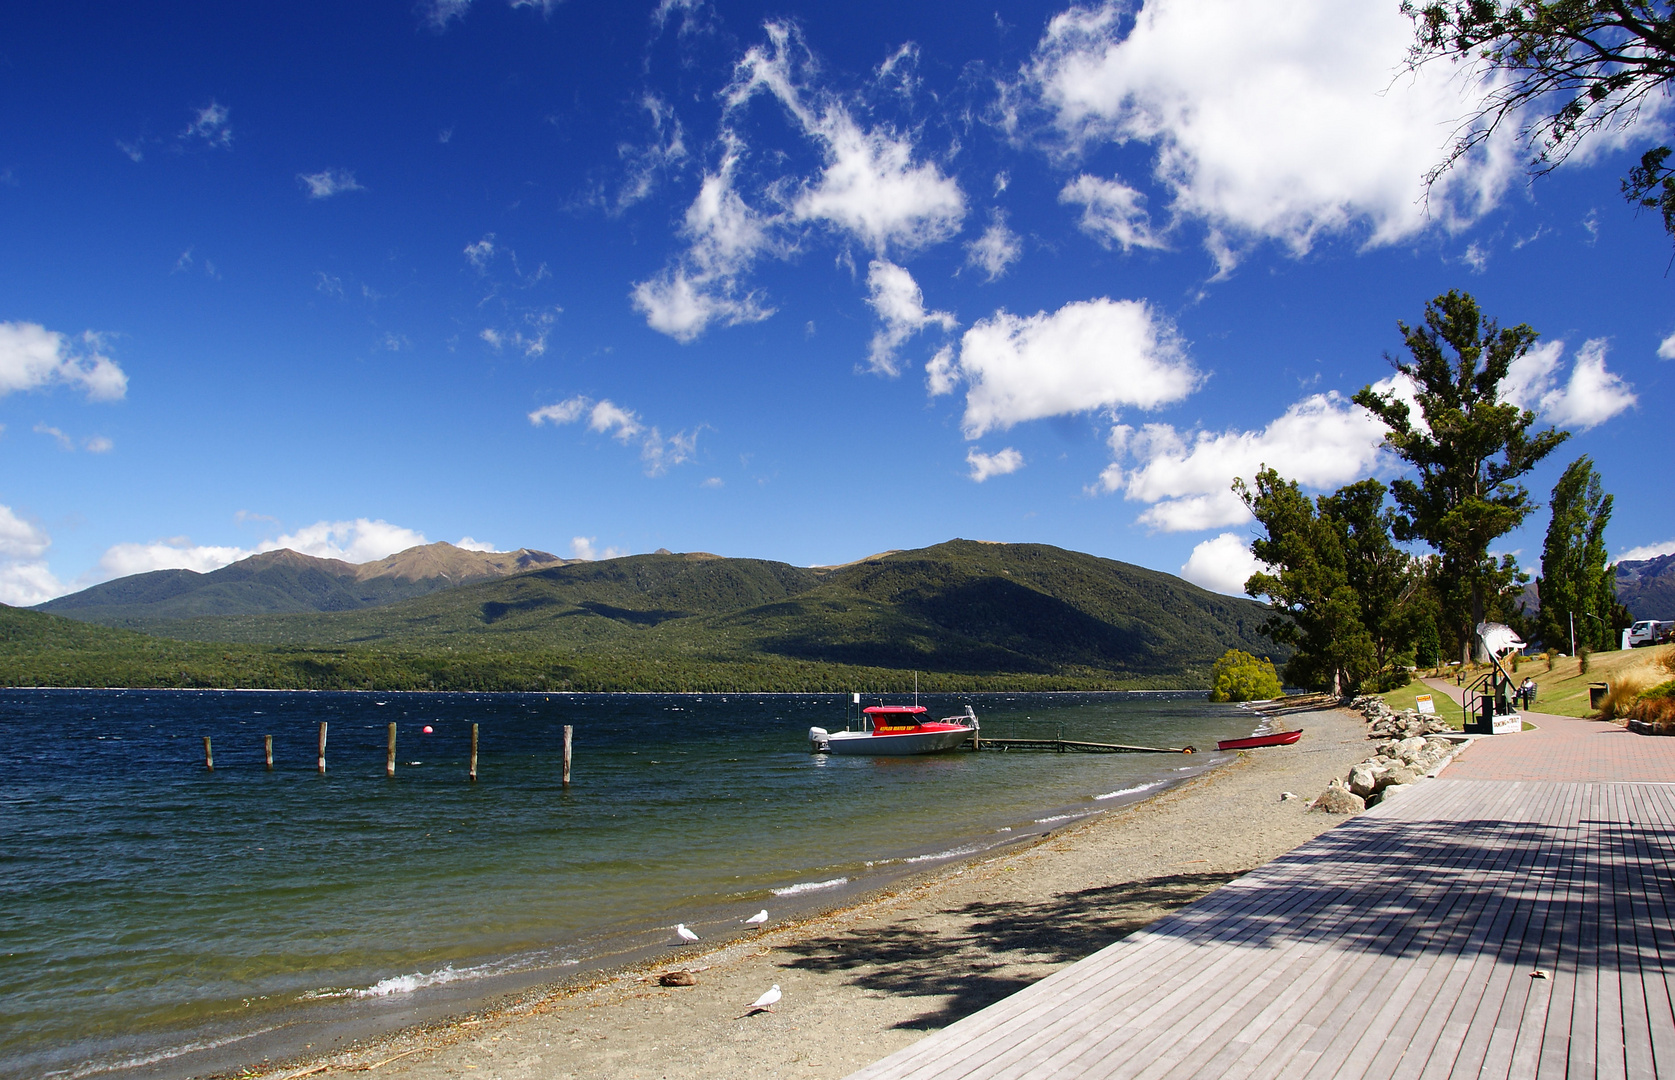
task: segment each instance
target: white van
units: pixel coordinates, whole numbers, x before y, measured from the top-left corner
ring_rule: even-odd
[[[1656,620],[1642,620],[1634,623],[1628,631],[1627,640],[1631,648],[1640,646],[1657,644],[1668,631],[1670,624]]]

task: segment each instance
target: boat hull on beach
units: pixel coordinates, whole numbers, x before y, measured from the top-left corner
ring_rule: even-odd
[[[1237,739],[1219,741],[1217,747],[1219,751],[1241,750],[1272,746],[1288,745],[1296,743],[1302,735],[1302,729],[1280,732]]]

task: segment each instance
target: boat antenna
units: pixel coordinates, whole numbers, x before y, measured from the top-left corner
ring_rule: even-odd
[[[914,704],[917,708],[918,702],[918,675],[916,670],[914,673]]]

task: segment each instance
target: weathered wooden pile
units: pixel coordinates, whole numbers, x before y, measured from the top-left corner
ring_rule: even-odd
[[[1359,697],[1349,704],[1369,720],[1369,738],[1377,740],[1374,755],[1351,767],[1347,777],[1333,780],[1310,807],[1330,813],[1353,814],[1397,795],[1435,773],[1464,745],[1454,739],[1439,737],[1444,733],[1454,734],[1451,728],[1437,717],[1408,710],[1397,712],[1378,697]]]

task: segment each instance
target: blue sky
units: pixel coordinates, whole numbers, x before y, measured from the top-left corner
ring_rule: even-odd
[[[391,3],[8,5],[0,27],[0,601],[30,604],[113,576],[170,566],[205,570],[275,545],[360,561],[435,539],[590,558],[671,548],[821,565],[957,537],[1055,544],[1157,568],[1237,593],[1251,526],[1228,485],[1265,461],[1317,491],[1396,470],[1349,394],[1393,375],[1386,358],[1432,296],[1460,287],[1503,323],[1529,322],[1543,335],[1508,392],[1575,436],[1528,481],[1541,498],[1575,455],[1592,454],[1616,500],[1611,549],[1637,556],[1675,550],[1668,470],[1675,326],[1668,237],[1620,198],[1617,180],[1663,127],[1662,100],[1631,130],[1597,138],[1555,173],[1532,181],[1515,140],[1492,141],[1423,198],[1422,182],[1482,86],[1455,69],[1401,72],[1409,29],[1394,3],[918,4],[625,3],[435,0]],[[1503,545],[1538,564],[1544,512]]]

